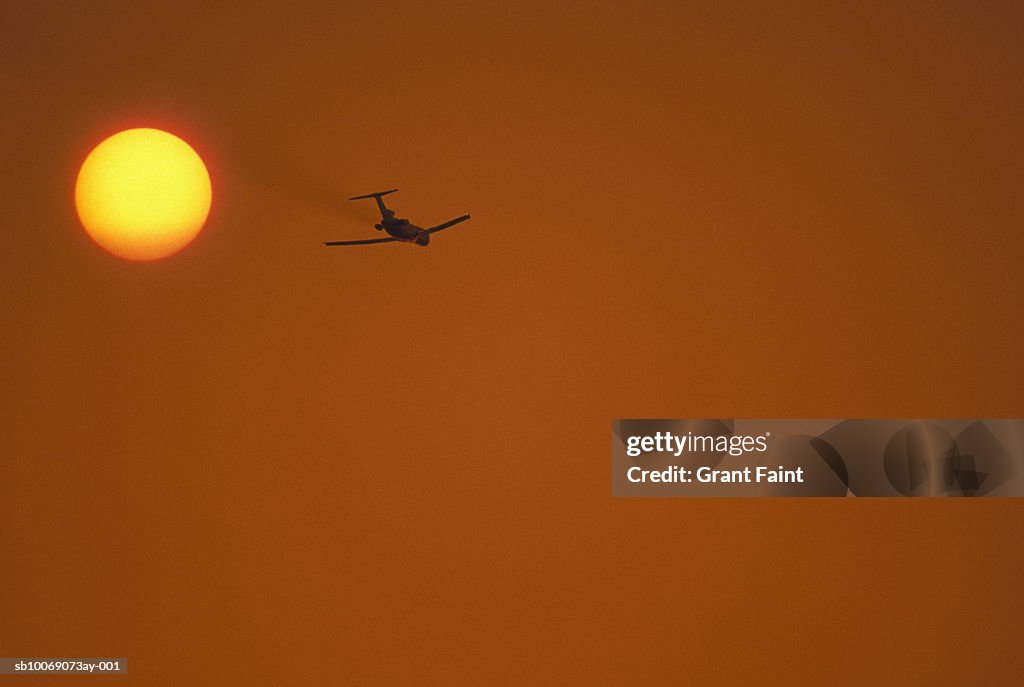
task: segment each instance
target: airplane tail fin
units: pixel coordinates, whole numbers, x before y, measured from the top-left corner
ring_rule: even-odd
[[[353,197],[349,198],[349,200],[366,199],[373,198],[378,199],[381,197],[398,191],[400,189],[392,189],[386,191],[367,194]]]

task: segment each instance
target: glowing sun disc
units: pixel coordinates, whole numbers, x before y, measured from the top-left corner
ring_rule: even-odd
[[[87,156],[78,174],[75,190],[75,205],[82,225],[95,242],[114,255],[133,260],[154,260],[174,254],[190,243],[202,228],[209,214],[212,195],[210,178],[202,159],[185,141],[165,131],[149,128],[123,130],[102,141]]]

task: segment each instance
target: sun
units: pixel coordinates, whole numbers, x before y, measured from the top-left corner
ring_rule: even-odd
[[[77,213],[84,228],[96,243],[113,254],[130,260],[149,261],[173,255],[189,244],[201,230],[209,214],[212,192],[209,174],[200,156],[183,140],[168,132],[151,128],[135,128],[119,132],[102,141],[87,156],[78,174],[75,191]]]

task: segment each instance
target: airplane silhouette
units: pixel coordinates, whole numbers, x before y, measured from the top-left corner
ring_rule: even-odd
[[[425,229],[413,224],[409,220],[396,217],[394,211],[386,207],[381,197],[396,192],[398,188],[349,198],[349,200],[367,199],[371,198],[375,199],[382,215],[381,221],[373,226],[379,231],[383,230],[390,234],[389,238],[324,242],[325,246],[337,246],[360,245],[393,242],[401,242],[414,243],[421,246],[428,246],[432,234],[443,230],[469,219],[471,215],[467,214],[444,223]]]

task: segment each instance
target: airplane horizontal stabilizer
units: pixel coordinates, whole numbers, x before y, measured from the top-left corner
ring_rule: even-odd
[[[395,188],[390,190],[362,195],[349,198],[349,200],[365,199],[372,198],[378,198],[382,196],[390,194],[398,191],[399,189]]]

